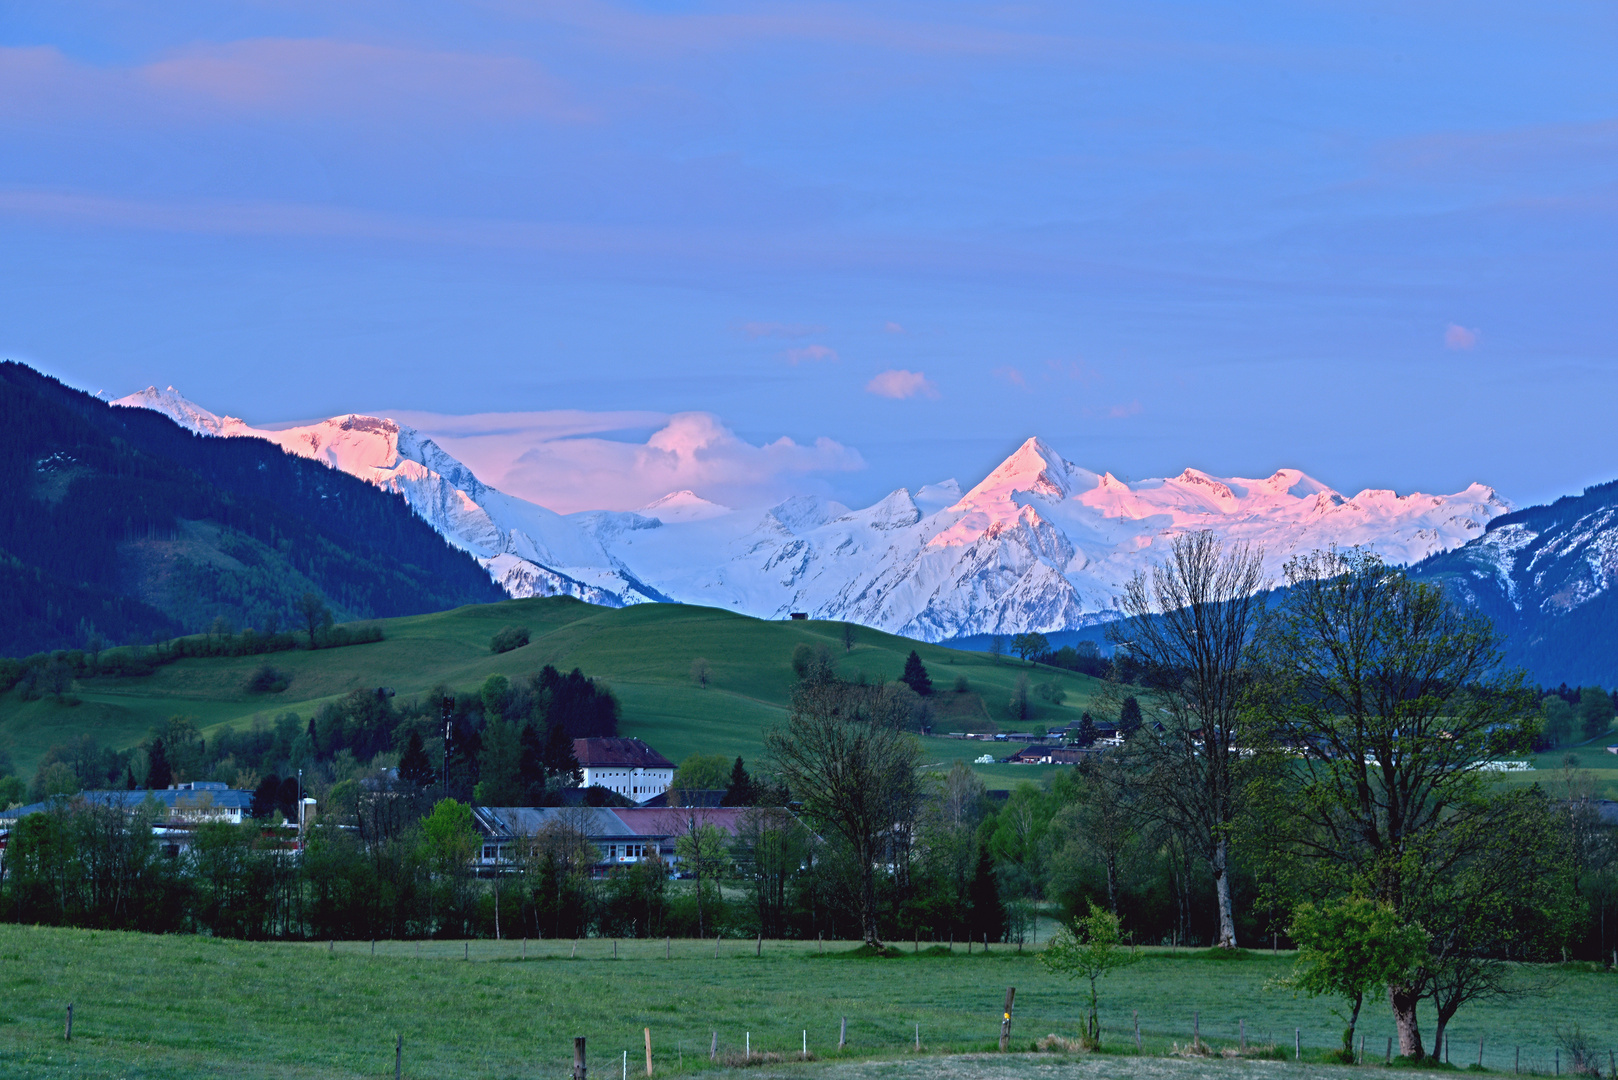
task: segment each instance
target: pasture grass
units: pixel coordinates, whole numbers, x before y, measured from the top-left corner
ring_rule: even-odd
[[[593,1080],[619,1078],[625,1051],[633,1074],[644,1076],[643,1028],[651,1028],[656,1076],[709,1071],[710,1033],[718,1032],[721,1066],[739,1064],[747,1041],[767,1074],[869,1080],[946,1076],[993,1080],[1004,1075],[1155,1080],[1288,1069],[1309,1077],[1344,1074],[1323,1062],[1341,1034],[1329,1002],[1303,999],[1271,986],[1290,966],[1291,956],[1254,952],[1211,961],[1208,953],[1148,949],[1142,961],[1101,983],[1102,1055],[975,1056],[994,1049],[1004,988],[1017,987],[1012,1047],[1022,1052],[1047,1035],[1076,1038],[1083,988],[1045,972],[1032,950],[996,945],[989,953],[898,943],[887,958],[864,957],[854,943],[720,941],[641,941],[611,940],[540,941],[519,941],[379,942],[373,958],[369,942],[278,944],[0,925],[0,1077],[378,1077],[391,1074],[395,1034],[404,1035],[405,1076],[419,1078],[565,1077],[571,1067],[572,1037],[586,1035]],[[1523,1048],[1523,1066],[1550,1073],[1557,1028],[1579,1022],[1597,1047],[1618,1046],[1618,974],[1578,966],[1532,972],[1552,982],[1535,996],[1463,1008],[1452,1030],[1454,1067],[1475,1063],[1478,1035],[1485,1036],[1485,1067],[1510,1072],[1515,1045]],[[1189,1043],[1199,1014],[1202,1039],[1219,1051],[1234,1049],[1243,1020],[1251,1048],[1275,1046],[1281,1062],[1172,1061],[1163,1055]],[[1385,1003],[1372,1001],[1362,1022],[1369,1057],[1380,1062],[1391,1027]],[[1132,1011],[1139,1011],[1145,1055],[1134,1058]],[[65,1006],[75,1003],[74,1040],[62,1041]],[[1301,1030],[1305,1063],[1291,1062],[1294,1028]],[[838,1021],[847,1016],[849,1045],[837,1051]],[[797,1062],[805,1030],[814,1063]]]
[[[1067,700],[1058,707],[1030,693],[1031,724],[1058,726],[1078,719],[1103,687],[1101,681],[1076,673],[932,645],[859,626],[852,651],[843,649],[841,622],[766,621],[703,606],[652,604],[612,610],[562,598],[533,598],[376,622],[386,635],[382,642],[326,650],[285,652],[253,657],[185,659],[160,668],[147,678],[85,678],[73,688],[78,704],[61,704],[51,696],[24,703],[16,690],[0,696],[0,740],[26,778],[49,747],[88,732],[115,749],[133,745],[173,714],[192,717],[205,736],[225,726],[241,726],[291,710],[306,720],[320,706],[356,689],[393,688],[400,702],[443,683],[458,691],[474,691],[491,673],[519,679],[551,664],[565,671],[575,667],[610,684],[623,706],[620,733],[644,739],[675,762],[694,752],[755,757],[761,753],[764,729],[785,718],[792,683],[791,656],[799,643],[828,647],[843,677],[895,680],[912,648],[920,654],[934,682],[938,731],[986,731],[995,723],[1011,729],[1006,707],[1019,676],[1028,676],[1032,687],[1052,681],[1063,688]],[[935,739],[927,741],[928,762],[970,761],[984,751],[1003,757],[1021,746]],[[282,693],[252,693],[243,687],[251,673],[265,662],[292,676]],[[530,627],[530,645],[498,655],[489,652],[490,637],[509,624]],[[711,682],[702,688],[691,679],[692,662],[700,656],[710,662]],[[985,774],[996,787],[1026,775],[1015,765]],[[969,691],[957,695],[953,686],[958,675],[968,677]]]

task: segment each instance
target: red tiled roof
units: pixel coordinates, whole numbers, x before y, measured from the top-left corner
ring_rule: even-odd
[[[574,756],[582,767],[675,768],[674,764],[639,739],[627,738],[584,738],[573,740]]]

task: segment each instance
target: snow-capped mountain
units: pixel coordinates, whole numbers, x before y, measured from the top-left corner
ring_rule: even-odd
[[[1259,480],[1216,478],[1189,468],[1174,478],[1129,483],[1070,464],[1040,439],[1030,439],[964,496],[955,481],[896,492],[858,511],[819,497],[795,497],[763,511],[727,508],[687,491],[673,493],[638,511],[593,511],[565,516],[491,489],[428,438],[389,419],[351,415],[273,432],[215,416],[170,390],[149,389],[116,404],[154,408],[200,434],[261,437],[399,493],[447,538],[477,556],[512,596],[565,593],[609,605],[668,600],[717,606],[771,619],[802,610],[813,617],[852,621],[932,641],[973,634],[1061,630],[1113,618],[1124,583],[1161,556],[1169,537],[1202,528],[1262,545],[1272,574],[1294,553],[1332,544],[1373,546],[1392,562],[1412,562],[1467,543],[1510,507],[1488,487],[1475,485],[1448,497],[1369,490],[1348,498],[1293,469]]]
[[[1484,535],[1455,550],[1435,556],[1412,568],[1411,575],[1441,582],[1450,595],[1488,615],[1506,638],[1506,661],[1528,668],[1540,682],[1611,686],[1618,682],[1618,588],[1618,482],[1609,482],[1547,505],[1525,508],[1494,519]]]

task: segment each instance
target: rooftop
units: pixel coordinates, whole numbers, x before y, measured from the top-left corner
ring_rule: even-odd
[[[651,769],[675,769],[674,764],[639,739],[627,738],[584,738],[573,740],[575,756],[581,767],[619,767]]]

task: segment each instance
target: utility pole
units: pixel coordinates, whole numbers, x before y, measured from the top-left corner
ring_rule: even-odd
[[[448,765],[453,735],[453,699],[446,695],[441,701],[441,709],[444,727],[443,776],[444,798],[449,798],[448,777]]]

